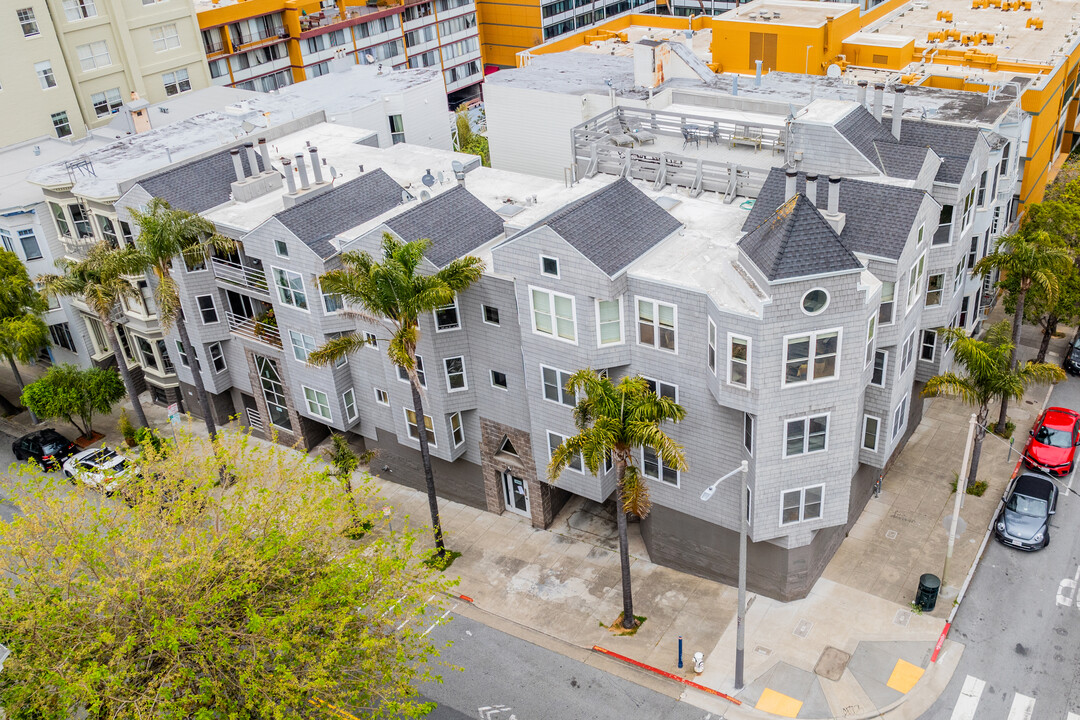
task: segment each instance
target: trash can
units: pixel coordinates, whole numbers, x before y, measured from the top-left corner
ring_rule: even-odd
[[[917,594],[914,603],[918,608],[924,611],[932,611],[935,607],[940,588],[940,580],[936,575],[930,574],[921,575]]]

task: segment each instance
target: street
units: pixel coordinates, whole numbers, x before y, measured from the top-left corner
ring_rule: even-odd
[[[1080,597],[1077,592],[1077,581],[1080,577],[1080,484],[1075,473],[1059,483],[1060,497],[1056,515],[1051,520],[1051,545],[1036,553],[1019,552],[991,539],[949,635],[966,646],[957,671],[937,703],[922,716],[926,720],[1025,720],[1034,717],[1043,720],[1080,720]],[[1055,387],[1049,405],[1080,409],[1080,379],[1073,377]]]
[[[15,438],[0,429],[0,475],[4,480],[0,485],[0,520],[8,522],[12,519],[17,511],[17,507],[9,501],[7,493],[7,470],[15,460],[12,450],[12,443]]]

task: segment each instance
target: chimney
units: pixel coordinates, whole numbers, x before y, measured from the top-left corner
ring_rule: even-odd
[[[857,84],[858,85],[857,96],[857,101],[861,106],[865,107],[866,105],[867,90],[868,82],[864,80],[860,80]]]
[[[902,113],[903,115],[905,86],[901,84],[894,89],[894,99],[892,111],[892,124],[891,131],[893,136],[899,141],[901,134]]]
[[[318,185],[324,183],[319,158],[317,151],[317,147],[311,146],[309,151],[313,174],[315,183]]]
[[[258,166],[256,158],[256,155],[253,143],[247,141],[244,145],[249,166],[250,176],[254,176],[258,174]]]
[[[762,77],[762,60],[755,60],[756,65],[755,86],[760,86]]]
[[[266,139],[261,137],[258,141],[259,149],[263,164],[263,170],[267,171],[271,169],[271,165],[269,151]]]
[[[786,174],[785,202],[793,198],[797,192],[797,180],[798,172],[794,169],[787,169]]]
[[[283,157],[281,160],[288,188],[288,194],[295,195],[297,190],[296,188],[295,179],[293,175],[292,161]]]
[[[805,191],[806,195],[813,205],[817,206],[817,183],[818,175],[808,173],[806,176],[806,182]]]
[[[237,148],[233,148],[230,152],[237,182],[242,182],[245,178],[240,157],[240,150]]]
[[[304,157],[302,152],[295,153],[295,159],[300,178],[301,189],[307,191],[310,187],[309,179],[304,161]]]
[[[882,118],[884,98],[884,93],[885,85],[882,83],[876,83],[874,87],[874,99],[872,109],[873,115],[876,120],[880,122]]]
[[[828,190],[828,203],[827,212],[822,214],[838,235],[842,233],[845,225],[846,217],[844,213],[839,212],[839,199],[841,176],[830,176]]]

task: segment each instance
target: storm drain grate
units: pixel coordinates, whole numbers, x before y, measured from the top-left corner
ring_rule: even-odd
[[[893,621],[893,624],[906,627],[909,623],[912,613],[905,610],[901,609],[897,611]]]
[[[885,532],[885,537],[890,540],[895,540],[898,536],[898,532],[894,530],[889,530]]]

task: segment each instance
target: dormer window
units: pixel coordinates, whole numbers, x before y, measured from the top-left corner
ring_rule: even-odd
[[[559,264],[557,259],[552,257],[542,256],[541,259],[541,272],[545,275],[555,277],[559,277]]]

